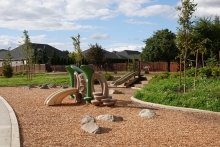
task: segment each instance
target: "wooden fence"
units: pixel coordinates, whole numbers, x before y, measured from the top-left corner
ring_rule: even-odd
[[[89,65],[96,71],[107,71],[111,72],[124,71],[128,71],[128,63],[116,63],[114,64],[106,64],[98,66],[93,65]],[[66,72],[65,65],[58,65],[40,64],[36,64],[35,63],[34,68],[35,73],[39,73],[39,72],[43,73],[48,72]],[[142,71],[144,68],[145,67],[149,67],[149,71],[155,72],[157,71],[164,72],[162,71],[167,71],[167,62],[140,62],[140,65],[139,64],[138,62],[136,62],[136,66],[141,66],[140,67]],[[18,72],[26,70],[28,68],[24,65],[15,65],[17,66],[13,66],[13,72]],[[176,62],[171,62],[170,67],[170,71],[173,72],[179,71],[179,64]],[[0,67],[0,72],[2,71],[2,67]]]

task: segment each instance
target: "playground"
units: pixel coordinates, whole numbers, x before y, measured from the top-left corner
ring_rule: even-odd
[[[0,90],[1,96],[5,98],[15,111],[18,120],[20,132],[21,144],[23,146],[88,146],[179,146],[219,146],[220,126],[219,128],[220,117],[219,115],[194,112],[188,112],[158,108],[145,105],[134,102],[130,99],[136,90],[128,88],[117,88],[124,93],[122,94],[113,94],[112,96],[117,99],[117,103],[113,106],[109,107],[98,107],[91,104],[80,103],[76,103],[68,96],[63,100],[61,105],[53,106],[48,106],[44,105],[45,99],[52,93],[61,89],[59,87],[55,88],[46,89],[32,88],[28,90],[21,87],[1,87]],[[123,117],[124,120],[119,122],[108,122],[97,120],[102,132],[101,134],[90,134],[83,131],[80,127],[80,122],[83,116],[88,115],[95,117],[103,114],[110,114]],[[156,112],[157,116],[151,119],[147,119],[143,118],[138,115],[141,109],[151,109]]]
[[[220,115],[215,113],[207,113],[196,111],[187,111],[178,109],[167,109],[159,106],[134,102],[131,98],[137,89],[114,87],[110,87],[106,86],[106,81],[87,67],[81,67],[81,69],[76,67],[69,67],[68,70],[70,78],[70,88],[64,89],[61,87],[42,89],[38,87],[26,88],[22,86],[18,87],[0,87],[0,95],[9,103],[14,110],[16,114],[19,126],[21,146],[33,146],[37,147],[46,146],[107,146],[169,146],[219,146],[220,129],[219,125],[220,119]],[[101,134],[91,134],[81,129],[80,122],[84,116],[90,116],[95,117],[107,114],[123,117],[122,121],[109,122],[101,120],[96,120],[101,130]],[[148,109],[155,112],[156,116],[152,118],[144,118],[139,115],[143,109]],[[94,85],[90,81],[94,78],[98,78],[100,85]],[[108,90],[117,89],[121,93],[110,94]],[[117,83],[121,84],[120,80],[111,84]]]

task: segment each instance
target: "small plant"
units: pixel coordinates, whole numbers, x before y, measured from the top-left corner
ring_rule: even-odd
[[[194,77],[195,75],[195,68],[193,67],[189,68],[191,69],[186,70],[186,75],[189,77]]]
[[[164,79],[168,79],[170,75],[170,73],[168,72],[164,72],[158,75],[156,75],[151,79],[151,83],[153,81],[158,81]]]
[[[220,75],[220,68],[216,66],[213,68],[212,69],[212,76],[217,77],[219,77]]]
[[[6,56],[3,61],[2,66],[2,75],[6,78],[11,78],[13,75],[13,70],[11,64],[12,55],[11,57],[10,47],[7,52]]]
[[[207,77],[208,78],[212,76],[212,68],[211,67],[207,67],[207,66],[203,68],[199,68],[198,73],[198,75],[202,77],[202,78]]]
[[[113,76],[110,74],[106,72],[107,73],[102,74],[102,76],[106,79],[104,80],[109,81],[113,79]]]

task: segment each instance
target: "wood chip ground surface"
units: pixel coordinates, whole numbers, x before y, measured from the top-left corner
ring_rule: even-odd
[[[41,89],[37,88],[25,89],[22,87],[0,87],[0,95],[7,100],[14,110],[18,119],[21,139],[21,145],[24,147],[47,147],[51,146],[74,147],[78,146],[95,147],[133,147],[162,147],[173,146],[171,147],[183,146],[216,147],[220,146],[220,115],[194,112],[187,112],[157,108],[133,102],[130,98],[131,98],[136,90],[127,88],[116,88],[124,93],[122,94],[113,94],[112,97],[118,100],[115,106],[111,107],[99,107],[82,103],[77,105],[73,100],[68,97],[64,98],[62,105],[56,106],[48,106],[44,105],[45,99],[52,93],[60,89],[61,88]],[[103,114],[110,114],[123,117],[124,121],[114,122],[106,122],[102,120],[97,120],[98,125],[101,127],[101,134],[89,134],[83,131],[80,127],[80,122],[84,115],[89,115],[95,117]],[[152,119],[147,119],[143,118],[138,115],[142,109],[151,109],[156,112],[157,116]]]

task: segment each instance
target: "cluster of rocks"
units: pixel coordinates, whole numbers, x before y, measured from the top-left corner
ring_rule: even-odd
[[[97,119],[98,120],[103,120],[109,122],[123,121],[123,117],[119,116],[109,115],[111,114],[106,114],[104,115],[100,115],[96,117],[96,119],[93,117],[88,115],[84,116],[81,121],[81,129],[82,129],[86,132],[96,134],[101,134],[101,129],[97,123],[96,120]],[[146,109],[143,109],[139,114],[141,117],[151,119],[149,118],[153,118],[157,115],[156,114],[153,110]]]
[[[42,84],[37,87],[40,87],[40,89],[46,89],[53,88],[57,88],[57,85],[55,84]],[[30,85],[22,87],[25,89],[37,88],[35,87],[37,86]],[[67,88],[70,86],[66,85],[60,85],[61,88]]]

